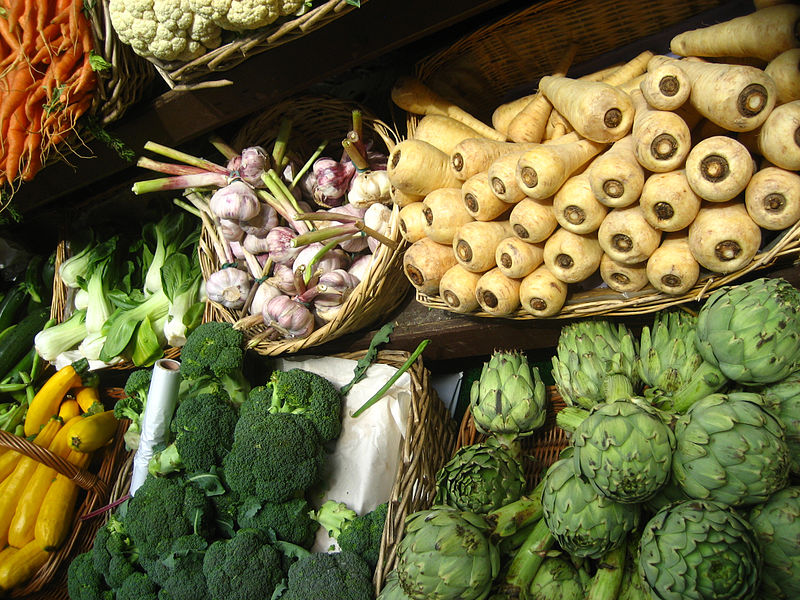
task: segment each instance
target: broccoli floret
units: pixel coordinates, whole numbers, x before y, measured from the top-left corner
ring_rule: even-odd
[[[382,503],[371,511],[356,517],[345,524],[341,532],[336,538],[338,544],[341,550],[353,552],[361,557],[370,567],[374,571],[377,565],[383,532],[388,510],[388,503]]]
[[[204,557],[203,568],[211,598],[227,600],[259,600],[271,598],[275,588],[285,577],[281,567],[281,553],[270,544],[267,534],[261,530],[248,528],[238,530],[232,539],[226,540],[218,540],[211,544]]]
[[[131,372],[127,379],[124,387],[125,397],[116,401],[114,408],[114,413],[117,419],[128,419],[132,422],[123,437],[127,450],[138,450],[142,421],[152,376],[152,369],[139,369]]]
[[[159,600],[164,596],[173,600],[210,600],[206,579],[203,573],[203,562],[208,543],[203,537],[197,534],[189,534],[175,539],[170,549],[158,558],[154,559],[149,558],[143,559],[142,564],[148,576],[161,588],[164,593],[159,595]]]
[[[316,521],[327,531],[330,537],[337,538],[341,534],[342,530],[346,525],[357,517],[357,513],[346,506],[346,504],[332,500],[327,500],[318,510],[313,512],[312,517]]]
[[[277,539],[297,545],[307,549],[313,544],[318,526],[317,522],[309,515],[311,508],[305,498],[296,498],[280,503],[265,502],[255,497],[251,497],[244,500],[239,507],[236,521],[239,528],[254,528],[266,531],[272,531]]]
[[[297,560],[289,569],[286,583],[287,587],[280,600],[369,600],[375,598],[370,568],[359,556],[350,552],[342,551],[334,553],[316,552]]]
[[[222,394],[203,394],[183,398],[178,405],[170,426],[175,437],[173,442],[163,450],[155,453],[149,464],[149,472],[154,475],[164,475],[184,468],[187,472],[205,472],[222,464],[222,460],[231,448],[234,429],[238,420],[238,411]]]
[[[209,378],[217,380],[228,394],[232,403],[239,406],[246,398],[251,386],[243,375],[244,352],[243,347],[244,335],[242,331],[236,329],[229,323],[210,321],[199,326],[189,335],[181,353],[181,364],[180,371],[183,379],[193,381],[201,380],[205,386]]]
[[[311,422],[303,416],[286,413],[271,414],[253,410],[244,410],[241,414],[234,433],[234,444],[223,462],[226,480],[231,490],[241,497],[256,496],[270,502],[283,502],[297,495],[317,482],[324,456],[324,449]]]
[[[286,412],[304,415],[312,421],[323,443],[331,441],[339,437],[341,430],[341,413],[342,399],[340,393],[330,381],[315,373],[297,368],[286,371],[275,371],[271,374],[269,386],[272,390],[272,395],[270,412]]]
[[[121,520],[112,514],[107,522],[96,531],[92,549],[93,565],[96,571],[104,576],[106,584],[112,588],[118,588],[124,580],[136,570],[135,566],[138,555],[136,549],[127,533]]]
[[[135,571],[123,581],[121,585],[115,590],[115,600],[158,600],[159,591],[159,587],[146,573],[139,571]]]
[[[179,477],[157,477],[148,476],[129,501],[124,519],[125,526],[132,541],[138,550],[140,559],[145,558],[157,559],[170,551],[175,540],[183,536],[196,533],[206,537],[214,528],[213,508],[204,492],[193,484]]]
[[[95,570],[93,562],[93,551],[87,551],[75,557],[69,565],[67,573],[67,588],[70,600],[113,600],[115,594],[106,586],[103,576]]]

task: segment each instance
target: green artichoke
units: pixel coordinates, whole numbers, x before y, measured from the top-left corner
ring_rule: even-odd
[[[748,600],[754,598],[758,589],[762,559],[754,531],[748,522],[731,508],[721,503],[711,501],[689,500],[664,507],[645,524],[639,545],[639,571],[654,600]]]
[[[526,485],[523,468],[518,458],[494,437],[490,437],[484,442],[460,447],[452,458],[437,472],[435,503],[478,513],[487,513],[519,499],[525,491]]]
[[[706,361],[718,367],[728,378],[744,385],[758,385],[776,382],[787,377],[800,366],[800,291],[782,278],[761,278],[738,285],[722,287],[712,294],[698,313],[696,330],[698,350]]]
[[[675,423],[676,450],[673,456],[673,478],[691,498],[718,501],[733,506],[743,506],[764,502],[771,494],[786,486],[788,479],[789,453],[781,424],[769,411],[764,409],[762,396],[749,392],[733,392],[729,394],[712,394],[692,406],[686,414],[679,417]]]
[[[665,506],[674,502],[682,501],[691,499],[686,493],[681,486],[676,483],[674,476],[671,475],[666,483],[654,496],[643,502],[642,506],[644,510],[653,515]]]
[[[800,370],[786,379],[760,389],[759,393],[763,396],[766,408],[772,412],[780,420],[784,427],[786,439],[790,454],[790,471],[795,474],[800,474]]]
[[[410,600],[408,596],[404,591],[400,585],[396,570],[390,571],[385,580],[384,585],[379,594],[376,600]]]
[[[550,466],[543,480],[542,497],[543,517],[553,536],[562,548],[573,556],[599,559],[624,542],[626,537],[639,523],[640,510],[639,505],[622,504],[602,495],[589,483],[578,474],[574,457],[566,453],[563,457]]]
[[[562,327],[556,349],[556,354],[552,359],[553,368],[552,373],[557,389],[568,406],[580,406],[587,409],[608,399],[606,381],[610,375],[624,376],[628,380],[631,393],[638,393],[642,383],[636,370],[636,358],[638,350],[638,342],[629,329],[623,324],[616,325],[604,320],[587,320],[574,322]]]
[[[761,600],[784,599],[788,600],[800,598],[800,487],[795,486],[786,488],[775,493],[764,503],[753,507],[748,519],[754,530],[762,551],[764,560],[762,583],[759,593]]]
[[[416,512],[406,518],[404,535],[397,547],[397,560],[395,569],[402,589],[411,600],[484,600],[489,594],[492,583],[499,570],[499,551],[488,539],[486,522],[480,515],[450,507],[433,505],[430,509]]]
[[[478,379],[474,381],[470,390],[470,409],[477,430],[482,433],[494,435],[504,440],[507,445],[511,445],[517,438],[530,435],[544,424],[546,417],[547,391],[537,368],[531,368],[525,355],[515,351],[495,351],[484,365]]]
[[[528,596],[529,600],[583,600],[585,596],[584,589],[580,582],[578,571],[570,561],[561,557],[553,556],[545,558],[531,583]]]
[[[574,457],[576,468],[599,493],[613,500],[624,503],[639,503],[651,498],[666,484],[671,474],[672,453],[675,447],[675,438],[671,430],[662,420],[656,410],[642,401],[618,400],[596,405],[578,427],[573,435]]]

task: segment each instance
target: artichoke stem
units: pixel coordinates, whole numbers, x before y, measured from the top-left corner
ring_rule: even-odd
[[[684,413],[695,403],[705,397],[720,390],[727,382],[727,378],[717,367],[705,361],[694,371],[689,381],[672,395],[672,400],[673,412],[680,413]]]
[[[634,394],[633,385],[628,376],[618,373],[614,373],[605,378],[603,382],[604,390],[604,396],[605,402],[612,402],[617,400],[630,399]]]
[[[488,513],[486,519],[490,526],[493,539],[509,537],[540,520],[542,516],[542,494],[543,484],[541,481],[528,495]]]
[[[573,406],[566,406],[556,414],[556,422],[558,426],[569,433],[573,433],[583,421],[589,415],[589,411],[585,409]]]
[[[625,561],[627,549],[625,542],[618,547],[608,552],[599,563],[597,567],[597,571],[587,591],[586,600],[615,600],[618,596],[621,586],[625,569]]]
[[[555,540],[543,519],[540,519],[516,553],[512,559],[500,588],[514,598],[527,598],[530,585],[545,557]]]

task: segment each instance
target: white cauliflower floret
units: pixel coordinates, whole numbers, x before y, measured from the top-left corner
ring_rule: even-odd
[[[190,10],[211,20],[224,30],[241,31],[255,29],[269,25],[280,17],[295,14],[303,5],[305,0],[189,0]]]
[[[201,55],[207,49],[218,47],[221,39],[221,33],[218,27],[207,19],[199,18],[191,11],[190,0],[109,0],[109,12],[112,25],[121,41],[130,45],[137,54],[165,61],[183,60]]]

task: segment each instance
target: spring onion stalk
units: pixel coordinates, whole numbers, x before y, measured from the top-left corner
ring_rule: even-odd
[[[359,172],[369,171],[370,167],[368,161],[360,152],[356,143],[348,139],[342,140],[342,145],[345,151]]]
[[[314,271],[313,266],[322,259],[325,254],[339,244],[341,240],[340,238],[335,238],[322,246],[306,265],[303,274],[303,281],[305,286],[308,286]]]
[[[296,187],[300,180],[313,165],[317,158],[321,155],[328,143],[325,139],[315,150],[310,157],[294,177],[289,187],[290,189],[294,189]]]
[[[220,154],[228,160],[238,155],[236,151],[220,137],[217,135],[213,135],[209,137],[209,141]]]
[[[173,199],[173,203],[177,206],[190,213],[198,218],[201,218],[201,211],[194,206],[176,198],[177,199]]]
[[[144,144],[144,149],[161,155],[199,168],[205,171],[226,175],[230,174],[228,169],[211,161],[196,157],[169,147],[150,141]]]
[[[391,387],[412,365],[421,354],[430,342],[430,338],[422,341],[403,364],[376,393],[351,415],[356,418],[379,400]]]
[[[299,219],[316,221],[355,222],[361,219],[359,216],[343,213],[335,213],[320,211],[321,212],[301,213],[295,216]]]
[[[276,168],[282,168],[286,154],[289,139],[292,127],[292,121],[287,118],[282,118],[279,125],[279,129],[273,148],[272,155],[273,163]]]
[[[137,195],[148,193],[163,191],[193,188],[214,187],[222,188],[228,184],[228,176],[217,173],[208,172],[204,173],[182,175],[135,182],[132,187],[132,191]]]
[[[156,172],[172,175],[204,174],[208,172],[200,168],[188,165],[182,165],[171,163],[167,163],[156,161],[146,157],[140,157],[137,161],[137,166]]]
[[[334,238],[341,238],[344,236],[352,236],[362,233],[377,240],[381,243],[393,248],[397,246],[396,242],[377,231],[364,225],[362,220],[358,220],[354,222],[338,226],[330,227],[301,234],[292,240],[293,247],[298,247],[317,242],[322,242]]]
[[[274,169],[268,169],[262,177],[262,178],[273,194],[279,195],[291,204],[297,214],[298,213],[302,212],[294,196]],[[270,185],[270,181],[273,183],[274,187]]]

